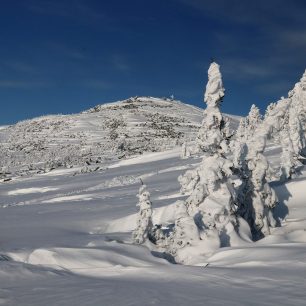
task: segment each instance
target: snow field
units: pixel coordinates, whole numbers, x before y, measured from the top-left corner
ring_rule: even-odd
[[[276,214],[283,219],[283,226],[275,229],[272,235],[256,243],[247,243],[228,248],[221,248],[198,267],[174,265],[154,255],[144,246],[131,245],[131,231],[135,228],[137,192],[140,185],[138,178],[143,178],[149,189],[154,210],[153,221],[171,223],[174,219],[174,204],[179,193],[178,175],[194,165],[188,160],[181,160],[178,153],[172,157],[166,152],[163,159],[160,153],[148,163],[149,157],[144,154],[143,159],[108,169],[101,173],[88,173],[72,176],[63,170],[54,175],[37,175],[24,180],[19,180],[0,185],[1,204],[16,203],[2,208],[0,216],[1,252],[5,259],[0,260],[0,302],[5,305],[74,305],[78,303],[82,305],[170,305],[201,305],[205,304],[250,305],[250,296],[256,305],[304,305],[305,297],[306,254],[305,229],[306,213],[304,195],[306,173],[283,186],[274,186],[282,204]],[[62,202],[63,194],[77,197]],[[37,189],[51,188],[43,194]],[[47,199],[61,199],[50,204]],[[22,190],[38,191],[21,194]],[[92,198],[82,202],[82,197]]]

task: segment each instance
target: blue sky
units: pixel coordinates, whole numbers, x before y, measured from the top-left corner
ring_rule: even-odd
[[[223,112],[245,115],[254,102],[264,111],[267,104],[286,94],[299,79],[306,68],[306,0],[260,0],[254,1],[216,0],[212,1],[198,0],[44,0],[0,0],[0,124],[7,124],[45,114],[70,113],[79,112],[100,103],[114,101],[138,95],[169,96],[173,94],[176,98],[191,104],[203,107],[203,90],[207,80],[207,70],[212,56],[221,66],[226,94],[222,108]]]

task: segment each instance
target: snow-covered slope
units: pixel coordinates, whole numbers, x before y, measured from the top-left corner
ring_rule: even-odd
[[[27,174],[31,169],[44,171],[53,167],[79,165],[100,163],[110,159],[122,158],[129,156],[146,152],[164,151],[166,149],[171,149],[185,141],[194,140],[202,119],[202,109],[177,101],[147,97],[139,97],[117,102],[99,105],[82,113],[73,115],[58,115],[46,116],[24,121],[0,130],[0,147],[1,157],[0,165],[7,171],[23,170]],[[233,127],[237,126],[239,117],[229,115]]]
[[[185,139],[192,141],[202,119],[202,110],[176,101],[168,101],[152,98],[139,98],[95,107],[81,114],[65,116],[49,116],[23,122],[0,131],[1,141],[11,148],[11,156],[20,156],[15,162],[27,163],[27,154],[36,164],[40,156],[47,156],[52,160],[76,154],[76,163],[73,168],[60,167],[49,172],[33,173],[0,184],[0,305],[140,305],[276,305],[305,305],[306,245],[306,167],[298,176],[286,183],[272,183],[280,202],[273,213],[280,226],[272,230],[272,234],[257,242],[245,241],[221,248],[206,258],[200,266],[186,266],[171,264],[156,252],[151,252],[146,247],[132,244],[132,230],[136,227],[137,200],[136,196],[142,180],[148,187],[153,205],[153,223],[173,224],[175,216],[175,202],[186,198],[181,192],[177,177],[187,170],[197,168],[201,158],[180,159],[181,147],[176,145]],[[266,154],[275,167],[280,164],[280,146],[270,141]],[[99,157],[99,171],[82,172],[82,162]],[[124,133],[129,144],[141,143],[141,150],[122,150],[121,143]],[[237,124],[239,118],[232,115],[232,125]],[[119,135],[111,141],[110,131]],[[44,149],[37,150],[38,139]],[[73,151],[64,149],[68,142]],[[76,149],[86,148],[84,155]],[[100,152],[94,151],[102,143]],[[158,152],[152,152],[155,143]],[[45,152],[54,152],[48,156]]]
[[[185,198],[179,192],[178,175],[196,166],[200,160],[195,158],[183,160],[179,158],[180,148],[158,153],[147,153],[135,158],[112,162],[101,172],[84,173],[73,177],[73,169],[61,169],[0,184],[0,303],[6,305],[163,305],[304,305],[306,296],[305,289],[306,261],[306,211],[305,207],[306,171],[300,176],[285,184],[274,186],[281,202],[275,214],[283,226],[276,228],[270,236],[256,243],[248,243],[233,247],[222,248],[210,257],[203,266],[196,267],[173,265],[151,253],[145,246],[131,245],[131,231],[135,228],[137,195],[141,178],[148,186],[155,211],[153,217],[154,223],[171,222],[174,218],[174,201]],[[278,152],[277,148],[271,146],[271,152]]]

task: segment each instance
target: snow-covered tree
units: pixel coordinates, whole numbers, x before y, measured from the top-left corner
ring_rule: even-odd
[[[139,201],[137,205],[139,207],[139,211],[137,217],[137,226],[136,228],[133,232],[133,238],[134,242],[138,244],[142,244],[143,243],[149,239],[152,232],[153,227],[152,218],[152,205],[150,199],[150,194],[147,190],[147,189],[146,185],[142,185],[139,190],[139,192],[137,196],[139,199]]]
[[[284,180],[292,177],[293,174],[296,173],[297,169],[301,166],[301,162],[299,160],[299,154],[295,151],[301,151],[294,147],[293,140],[297,140],[298,133],[296,128],[291,125],[291,130],[289,120],[290,116],[290,109],[284,116],[282,120],[282,125],[280,130],[278,139],[280,143],[282,148],[281,163],[281,176],[282,180]]]
[[[271,114],[275,108],[276,107],[276,103],[273,103],[273,102],[269,104],[265,112],[265,114],[264,119],[269,118],[267,117],[271,116]]]
[[[286,115],[290,102],[288,99],[283,99],[276,103],[270,104],[266,112],[264,120],[262,120],[258,108],[253,105],[248,116],[241,122],[236,134],[236,138],[233,153],[233,161],[236,169],[235,173],[238,175],[242,182],[238,192],[239,214],[247,220],[251,228],[254,239],[258,239],[270,233],[270,228],[275,226],[276,222],[273,216],[273,209],[278,201],[274,191],[269,185],[269,181],[276,175],[274,171],[270,166],[268,161],[264,155],[267,140],[271,135],[279,140],[283,147],[283,160],[286,168],[286,172],[290,173],[294,157],[291,148],[291,141],[289,136]],[[243,130],[247,131],[243,136]]]
[[[244,151],[240,156],[240,163],[242,166],[239,170],[240,177],[243,182],[241,186],[240,192],[238,197],[239,201],[239,214],[244,217],[251,227],[252,233],[255,240],[267,235],[270,234],[270,227],[275,227],[276,223],[272,213],[272,210],[277,203],[277,198],[273,190],[268,183],[268,179],[273,173],[266,158],[263,154],[266,146],[267,128],[264,124],[260,124],[255,130],[252,137],[246,140]]]
[[[181,190],[180,190],[182,194],[190,194],[198,182],[199,180],[199,175],[197,171],[193,170],[187,170],[186,172],[178,177],[178,180],[181,186]]]
[[[289,110],[289,119],[290,133],[294,150],[298,154],[302,154],[300,155],[306,156],[306,100],[306,69],[304,73],[300,81],[301,82],[296,83],[294,89],[289,92],[288,96],[291,100],[291,106]]]
[[[231,150],[233,154],[233,163],[236,169],[237,169],[241,172],[243,167],[245,168],[246,155],[248,150],[246,143],[250,143],[255,131],[262,122],[261,116],[258,108],[253,104],[247,117],[241,119],[237,130],[235,136],[236,136],[234,141],[232,141]]]
[[[289,178],[298,171],[306,157],[306,140],[305,138],[306,132],[306,71],[299,82],[296,83],[294,89],[288,93],[288,98],[283,98],[276,103],[272,104],[269,106],[264,119],[263,124],[265,128],[267,136],[272,136],[277,142],[281,144],[282,149],[281,164],[281,175],[282,179],[287,179]]]
[[[186,159],[190,157],[191,153],[190,155],[190,151],[188,147],[187,148],[187,144],[185,140],[182,145],[181,153],[181,157],[182,159]]]
[[[246,126],[245,128],[246,138],[250,138],[253,136],[254,132],[258,126],[259,126],[262,121],[262,117],[261,117],[259,108],[255,105],[253,104],[247,117],[246,118]]]
[[[219,107],[224,94],[224,89],[222,83],[222,78],[218,64],[212,63],[208,71],[208,83],[206,87],[205,98],[207,106],[204,112],[204,118],[198,136],[198,145],[204,154],[201,164],[194,170],[190,170],[178,178],[182,186],[182,191],[190,194],[184,203],[184,207],[180,204],[180,214],[176,221],[174,230],[175,236],[184,237],[179,239],[179,245],[183,245],[182,256],[175,256],[176,260],[184,263],[189,260],[191,255],[207,254],[228,243],[225,238],[229,233],[228,231],[234,232],[238,223],[235,213],[236,209],[235,202],[236,196],[235,191],[230,181],[232,162],[226,158],[224,153],[227,151],[226,125]],[[188,235],[182,235],[181,232],[186,233],[184,226],[184,221],[190,230],[192,238]],[[197,252],[193,246],[195,243],[197,246]],[[173,245],[173,249],[177,250],[177,245]],[[197,234],[200,238],[197,242]]]
[[[229,132],[228,123],[223,117],[219,107],[224,95],[222,77],[218,64],[212,63],[208,71],[208,81],[205,94],[205,100],[207,107],[204,112],[204,118],[197,137],[197,147],[203,155],[202,161],[196,169],[187,171],[178,178],[181,185],[181,192],[188,195],[187,200],[177,202],[175,222],[164,231],[164,227],[160,225],[153,227],[151,217],[152,213],[150,205],[149,213],[139,214],[139,220],[144,218],[144,225],[138,227],[148,229],[140,231],[147,233],[142,241],[148,238],[154,243],[156,248],[173,256],[176,262],[186,264],[199,263],[205,256],[210,254],[220,247],[232,245],[241,239],[249,241],[250,229],[255,240],[270,234],[271,229],[277,225],[273,215],[273,209],[277,204],[278,200],[275,193],[268,183],[275,178],[275,173],[264,154],[267,139],[271,136],[282,145],[282,169],[284,177],[289,177],[294,171],[305,147],[305,131],[306,127],[305,106],[306,74],[290,93],[288,98],[283,98],[276,103],[270,104],[263,120],[257,107],[252,105],[249,115],[241,120],[233,142]],[[229,159],[229,147],[232,151],[233,160]],[[186,143],[183,147],[183,157],[186,152]]]
[[[208,255],[220,247],[230,245],[230,237],[237,237],[239,222],[236,213],[237,208],[236,203],[236,194],[230,178],[232,174],[231,169],[232,165],[231,161],[223,157],[217,152],[213,155],[204,157],[200,165],[192,173],[189,169],[187,175],[183,176],[187,183],[189,177],[189,190],[190,194],[186,201],[178,205],[173,237],[170,241],[170,252],[178,263],[191,263],[196,261],[195,257]]]
[[[259,124],[260,124],[262,120],[259,109],[254,103],[251,107],[250,111],[247,117],[248,123],[250,126],[255,127]]]
[[[239,124],[238,128],[236,132],[236,138],[241,142],[245,140],[246,132],[247,125],[246,118],[241,118]]]
[[[208,107],[204,110],[202,126],[200,127],[199,132],[197,138],[197,144],[200,150],[204,152],[214,152],[220,148],[223,144],[224,138],[223,131],[224,133],[225,122],[219,108],[225,93],[225,90],[223,86],[222,77],[220,70],[220,66],[214,62],[210,65],[208,72],[208,82],[206,86],[206,90],[204,96],[204,100]]]
[[[248,211],[246,215],[249,222],[251,224],[254,236],[260,237],[269,233],[269,227],[274,225],[275,222],[272,216],[272,209],[278,201],[268,183],[268,177],[271,170],[267,161],[263,154],[265,147],[266,139],[271,136],[281,144],[282,148],[281,165],[282,178],[290,178],[300,165],[299,159],[305,143],[305,134],[303,131],[303,114],[305,114],[305,108],[304,104],[305,98],[305,75],[290,93],[287,99],[283,98],[276,103],[271,103],[268,107],[263,121],[262,121],[258,110],[254,105],[246,119],[247,123],[247,137],[244,146],[235,145],[234,155],[234,164],[241,170],[240,174],[244,181],[243,188],[243,201],[240,200],[241,205],[240,210]],[[236,142],[239,137],[237,131]]]
[[[235,140],[231,142],[231,149],[233,156],[233,163],[235,167],[235,168],[239,169],[241,168],[244,161],[245,160],[241,157],[244,155],[246,149],[245,145],[247,138],[247,122],[246,118],[241,118],[238,128],[235,135]]]
[[[257,153],[256,157],[250,160],[248,166],[251,172],[250,179],[250,184],[253,188],[249,192],[249,196],[251,200],[251,204],[254,211],[252,217],[251,223],[253,223],[254,237],[256,239],[270,234],[270,227],[275,227],[276,222],[273,216],[272,210],[277,203],[277,198],[274,191],[269,185],[266,178],[269,167],[266,159],[262,153]]]
[[[177,201],[176,205],[175,216],[176,217],[174,230],[169,239],[170,245],[169,252],[174,258],[176,262],[182,263],[186,263],[190,262],[192,256],[192,252],[188,252],[188,247],[193,247],[197,245],[200,240],[199,231],[195,223],[193,218],[187,212],[185,204],[183,201]]]

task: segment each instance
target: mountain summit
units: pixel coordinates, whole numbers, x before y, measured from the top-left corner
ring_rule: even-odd
[[[80,166],[91,163],[99,163],[146,152],[157,152],[172,148],[194,139],[201,124],[203,113],[202,109],[175,100],[149,97],[134,97],[121,101],[98,105],[79,114],[67,115],[50,115],[24,121],[0,130],[0,139],[2,143],[3,157],[0,165],[6,171],[13,171],[51,168],[61,166],[70,167],[76,165]],[[238,117],[230,116],[232,120],[232,125],[236,127],[238,123]]]

